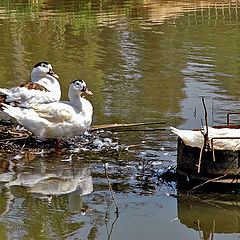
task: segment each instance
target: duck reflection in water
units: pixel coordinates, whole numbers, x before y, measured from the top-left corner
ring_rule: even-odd
[[[27,191],[37,198],[46,198],[49,202],[55,196],[68,195],[68,206],[71,211],[81,211],[82,200],[80,196],[90,194],[93,190],[93,181],[91,175],[91,170],[89,165],[78,161],[73,165],[68,162],[63,162],[58,160],[54,165],[54,163],[41,160],[40,161],[36,158],[30,162],[18,160],[17,164],[12,161],[1,161],[0,181],[1,191],[6,197],[6,191],[10,194],[7,198],[6,207],[0,213],[2,215],[9,211],[9,203],[16,197],[11,192],[11,187],[18,186],[25,187]],[[68,157],[70,156],[62,158],[65,159],[70,158]]]

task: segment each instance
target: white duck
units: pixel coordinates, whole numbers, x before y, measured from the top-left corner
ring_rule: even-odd
[[[220,128],[208,127],[208,137],[211,142],[211,138],[215,138],[213,142],[214,144],[214,149],[225,150],[234,150],[232,151],[240,150],[240,129],[231,128],[223,127],[225,128]],[[204,129],[198,130],[180,130],[173,127],[170,127],[172,132],[179,136],[183,141],[185,145],[189,145],[188,146],[201,148],[204,144],[204,138],[203,131],[205,134],[206,130],[205,126]],[[228,139],[223,139],[225,138],[230,138]]]
[[[60,85],[57,79],[58,75],[54,73],[51,64],[45,62],[41,62],[36,64],[33,69],[31,73],[31,82],[26,83],[9,89],[4,88],[0,88],[0,103],[4,102],[4,103],[13,105],[17,105],[23,107],[27,107],[34,103],[47,103],[56,101],[60,101],[61,93]]]
[[[51,64],[45,62],[41,62],[36,64],[33,69],[31,73],[31,82],[26,83],[9,89],[4,88],[0,88],[0,119],[7,121],[10,120],[15,123],[15,121],[11,119],[8,115],[1,110],[1,104],[4,103],[9,104],[13,106],[29,107],[32,103],[47,103],[56,101],[60,101],[61,93],[60,85],[57,79],[58,75],[53,71]]]
[[[81,96],[82,92],[92,95],[92,92],[87,89],[86,84],[83,80],[74,80],[70,85],[68,94],[70,101],[64,101],[56,102],[45,104],[32,104],[30,108],[24,108],[16,106],[12,106],[3,103],[3,111],[9,115],[17,121],[21,125],[33,133],[37,138],[42,140],[51,139],[67,139],[83,133],[89,128],[92,121],[93,108],[90,102]],[[59,147],[59,143],[57,140],[57,147]]]

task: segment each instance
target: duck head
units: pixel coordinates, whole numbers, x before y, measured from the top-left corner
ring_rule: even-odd
[[[31,76],[32,82],[37,81],[41,78],[49,76],[54,77],[56,79],[60,78],[59,77],[53,70],[52,66],[50,66],[52,65],[46,62],[40,62],[36,64],[33,69],[31,73]]]
[[[85,93],[89,95],[93,95],[93,94],[86,86],[86,85],[85,81],[77,79],[72,82],[71,82],[69,90],[69,99],[71,99],[71,96],[80,95],[83,93]]]

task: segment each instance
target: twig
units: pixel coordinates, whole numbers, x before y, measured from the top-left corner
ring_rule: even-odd
[[[201,240],[204,240],[204,238],[201,233],[200,223],[200,219],[199,218],[197,224],[198,222],[198,228],[199,236]]]
[[[216,225],[215,218],[213,221],[213,228],[212,233],[211,240],[214,240],[215,227]]]
[[[202,146],[200,150],[199,161],[199,162],[197,166],[198,166],[198,173],[200,173],[201,166],[202,154],[204,146]]]
[[[198,165],[198,173],[200,173],[201,166],[202,154],[203,150],[206,150],[206,146],[209,151],[209,145],[208,130],[208,120],[207,109],[205,103],[204,97],[202,97],[202,101],[204,109],[205,115],[206,133],[205,131],[205,133],[201,131],[202,135],[203,133],[204,139],[204,144],[201,148],[200,152],[199,161],[197,167]]]
[[[21,151],[22,151],[26,144],[26,137],[23,145],[22,144]]]
[[[208,183],[209,182],[210,182],[221,179],[228,175],[229,174],[225,174],[221,176],[216,178],[210,179],[201,184],[196,186],[191,189],[194,190]]]
[[[115,220],[113,222],[111,226],[110,232],[108,232],[108,236],[107,240],[110,240],[111,238],[111,237],[115,223],[116,223],[119,216],[119,214],[116,214]]]
[[[108,182],[109,188],[110,191],[115,204],[116,210],[117,211],[115,211],[118,216],[119,213],[119,209],[118,205],[114,196],[113,190],[111,185],[109,177],[108,178],[107,168],[106,164],[104,164],[105,174]]]
[[[207,145],[208,149],[209,149],[209,145],[208,130],[208,116],[207,109],[205,103],[204,97],[202,97],[202,101],[204,109],[205,115],[206,132],[204,135],[204,147],[205,149]]]
[[[27,138],[30,136],[25,136],[23,137],[10,138],[8,139],[0,140],[1,143],[3,143],[7,141],[13,141],[22,140]]]
[[[88,131],[94,131],[106,129],[118,128],[129,127],[140,126],[147,125],[151,125],[164,124],[167,122],[150,122],[148,123],[138,123],[122,124],[110,124],[98,125],[92,126],[90,130]]]

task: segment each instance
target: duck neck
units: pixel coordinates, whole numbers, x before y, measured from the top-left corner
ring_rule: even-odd
[[[69,97],[71,105],[77,110],[77,112],[83,111],[82,110],[82,98],[80,94],[76,94],[76,95],[69,94]]]
[[[49,84],[49,83],[53,84],[57,82],[57,81],[54,77],[47,75],[45,76],[31,76],[31,81],[35,83],[44,84]]]
[[[61,91],[59,82],[54,77],[47,75],[43,77],[35,77],[37,76],[31,78],[31,80],[33,83],[37,83],[43,86],[48,90],[56,95],[56,99],[60,100],[61,96]]]

